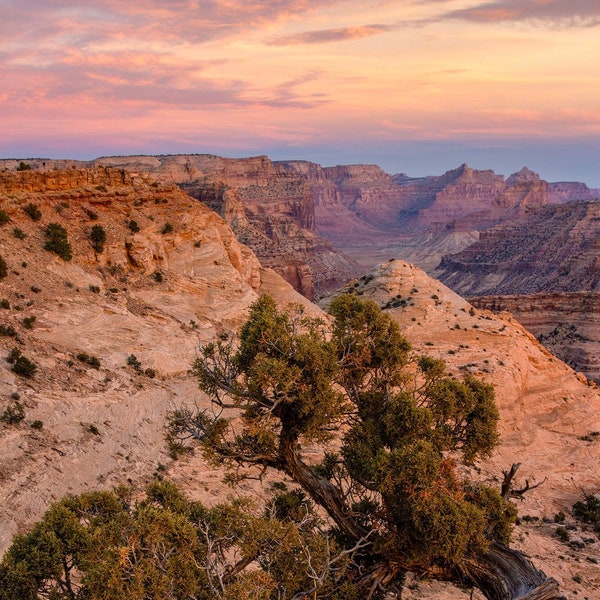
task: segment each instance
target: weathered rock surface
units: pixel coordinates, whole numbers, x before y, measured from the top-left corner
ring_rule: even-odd
[[[148,157],[110,157],[96,160],[94,164],[109,164],[141,172],[151,173],[163,180],[176,183],[192,196],[204,202],[226,219],[240,239],[254,250],[264,265],[277,271],[301,293],[310,299],[328,294],[362,270],[359,266],[315,232],[315,216],[313,195],[305,178],[289,173],[265,156],[240,159],[231,159],[210,155],[180,155]]]
[[[0,281],[0,299],[8,300],[9,308],[0,308],[0,324],[15,329],[16,337],[0,335],[0,413],[18,397],[26,412],[25,421],[18,425],[0,424],[0,552],[6,549],[14,533],[38,519],[51,502],[67,494],[107,487],[130,480],[137,487],[149,478],[158,465],[168,463],[164,438],[164,414],[184,401],[201,401],[194,379],[188,372],[198,343],[213,339],[218,333],[234,331],[243,322],[247,309],[261,291],[268,291],[283,302],[303,302],[309,311],[317,309],[274,273],[263,269],[252,251],[240,244],[224,220],[171,184],[161,184],[111,168],[85,170],[76,168],[64,171],[0,173],[0,207],[11,219],[0,227],[1,253],[8,266],[8,275]],[[70,263],[43,249],[45,226],[53,221],[65,227],[74,252]],[[39,366],[34,378],[26,379],[13,373],[5,357],[15,347]],[[93,251],[89,232],[96,223],[105,229],[107,239],[102,253]],[[42,211],[41,221],[32,221],[22,209],[32,202]],[[100,360],[98,370],[77,358],[83,352]],[[142,366],[137,370],[126,363],[133,354]],[[32,329],[25,328],[24,318],[36,317]],[[41,430],[29,427],[35,419],[44,422]],[[127,224],[135,220],[140,230],[134,234]],[[162,234],[167,222],[173,229]]]

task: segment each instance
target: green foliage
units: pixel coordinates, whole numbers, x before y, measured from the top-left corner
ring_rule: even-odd
[[[585,523],[592,524],[594,528],[597,532],[600,532],[600,495],[596,494],[586,494],[583,501],[579,501],[573,505],[573,515],[577,518]]]
[[[16,337],[17,333],[15,329],[10,325],[8,325],[0,324],[0,336],[11,337]]]
[[[33,316],[26,317],[22,319],[22,324],[25,329],[33,329],[34,324],[36,320],[36,316],[32,315]]]
[[[351,553],[340,553],[336,542],[321,533],[316,520],[277,519],[271,512],[260,513],[247,500],[241,499],[208,508],[198,502],[190,502],[173,484],[155,480],[147,487],[145,498],[133,504],[130,490],[122,487],[112,492],[94,492],[64,499],[51,507],[29,533],[16,536],[0,565],[0,600],[51,598],[55,600],[159,600],[214,600],[275,600],[306,592],[312,597],[325,597],[340,600],[357,600],[361,597],[347,575],[352,570]],[[327,567],[334,560],[335,569],[330,574]]]
[[[8,274],[8,267],[6,262],[4,258],[0,255],[0,280],[5,278]]]
[[[3,225],[9,222],[10,220],[10,218],[8,214],[5,210],[1,209],[0,210],[0,225]]]
[[[72,249],[68,239],[68,235],[66,229],[61,225],[57,223],[50,223],[46,228],[45,233],[46,237],[46,241],[43,248],[48,251],[53,252],[66,261],[70,261],[72,257]]]
[[[37,365],[31,360],[24,356],[18,348],[13,348],[9,353],[6,360],[12,365],[11,370],[16,374],[26,378],[31,378],[37,370]]]
[[[42,218],[42,213],[37,205],[33,203],[30,203],[24,207],[23,210],[33,221],[38,221]]]
[[[9,425],[14,425],[19,423],[23,421],[25,417],[25,410],[23,405],[17,400],[12,404],[7,406],[5,410],[0,417],[0,420],[4,422]]]
[[[92,226],[90,238],[92,242],[92,246],[96,252],[100,253],[103,252],[104,246],[106,239],[106,233],[104,228],[100,224],[96,224]]]
[[[79,361],[84,363],[88,365],[97,370],[100,368],[101,363],[99,359],[95,356],[90,355],[84,352],[81,352],[76,355],[76,357]]]
[[[22,161],[20,161],[19,165],[18,165],[16,170],[19,171],[26,171],[31,170],[31,166],[28,164]]]
[[[214,417],[206,410],[194,413],[181,410],[172,416],[169,429],[173,440],[199,439],[207,459],[230,468],[230,482],[255,474],[255,469],[277,468],[293,479],[302,490],[282,495],[271,506],[280,520],[296,513],[306,495],[325,510],[347,547],[368,538],[370,560],[382,563],[388,582],[400,584],[405,570],[449,576],[466,557],[483,556],[491,540],[507,543],[517,513],[494,489],[465,482],[457,474],[456,463],[473,464],[481,458],[489,456],[497,442],[497,413],[492,386],[469,376],[461,381],[447,375],[444,362],[428,356],[413,357],[410,345],[395,322],[373,302],[362,302],[356,295],[344,294],[335,299],[329,308],[334,320],[329,329],[322,320],[305,317],[300,308],[279,312],[273,299],[264,295],[252,305],[249,318],[240,331],[237,344],[225,337],[203,347],[193,367],[201,388],[212,398],[220,415],[230,407],[241,411],[242,425],[231,429],[225,415]],[[320,464],[311,466],[305,462],[303,445],[327,442],[335,431],[343,431],[340,452],[328,452]]]
[[[141,363],[134,354],[132,354],[127,357],[127,365],[132,367],[136,371],[140,372],[142,367]]]

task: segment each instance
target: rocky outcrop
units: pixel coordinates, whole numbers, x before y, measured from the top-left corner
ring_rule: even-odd
[[[206,203],[227,220],[241,240],[255,251],[264,265],[274,269],[309,299],[318,298],[334,290],[361,270],[359,266],[315,232],[315,216],[314,197],[306,179],[286,170],[265,156],[242,159],[229,159],[211,155],[180,155],[148,157],[111,157],[99,159],[94,164],[109,164],[135,172],[149,173],[162,180],[176,183],[192,196]]]

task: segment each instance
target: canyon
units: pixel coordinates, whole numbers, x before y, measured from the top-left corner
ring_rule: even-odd
[[[221,475],[196,454],[175,462],[169,455],[164,438],[165,414],[180,405],[209,406],[189,369],[198,345],[238,329],[257,295],[269,292],[281,306],[299,302],[308,314],[328,319],[324,310],[299,293],[275,271],[262,265],[254,251],[239,241],[227,221],[195,198],[202,195],[242,229],[252,220],[239,204],[245,200],[234,184],[241,177],[245,195],[261,198],[270,184],[269,162],[255,159],[252,178],[225,161],[222,178],[204,179],[191,169],[193,198],[176,185],[188,169],[184,158],[174,158],[169,170],[153,157],[133,157],[132,165],[108,166],[107,158],[90,167],[68,162],[15,172],[18,163],[0,172],[0,207],[10,219],[0,226],[7,275],[0,282],[0,318],[11,335],[0,335],[0,377],[1,411],[18,399],[27,414],[21,424],[0,424],[3,452],[0,458],[0,550],[5,550],[13,535],[34,523],[51,502],[63,496],[128,482],[138,490],[156,473],[178,482],[189,496],[214,504],[231,492],[221,481]],[[379,303],[399,323],[415,350],[445,359],[449,373],[461,378],[466,372],[494,384],[500,415],[500,445],[490,459],[471,475],[499,487],[503,471],[516,462],[522,463],[518,483],[547,481],[525,496],[518,510],[531,518],[517,525],[512,541],[570,593],[591,597],[600,593],[600,568],[594,560],[600,550],[600,541],[574,529],[572,546],[557,539],[552,515],[568,511],[584,490],[597,490],[600,484],[596,467],[600,425],[600,396],[595,384],[553,356],[511,316],[476,307],[406,260],[389,260],[346,283],[346,290]],[[292,207],[280,198],[304,198],[306,186],[289,165],[278,165],[290,187],[255,203],[257,207],[272,205],[308,232],[312,217],[301,200]],[[448,585],[415,580],[407,598],[467,599],[470,592]],[[68,262],[44,248],[49,223],[60,224],[67,232],[73,255]],[[6,357],[15,346],[39,367],[31,379],[14,374]],[[93,248],[90,231],[100,224],[107,234],[102,251]],[[261,498],[264,494],[258,482],[246,482],[239,492]],[[355,175],[376,188],[367,171],[358,168]],[[25,209],[33,203],[42,215],[35,221]],[[356,217],[356,227],[368,228]]]

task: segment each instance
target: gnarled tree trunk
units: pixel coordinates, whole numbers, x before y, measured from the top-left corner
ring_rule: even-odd
[[[462,567],[463,575],[484,593],[489,600],[557,600],[559,596],[558,583],[552,578],[548,578],[543,571],[537,569],[522,553],[493,542],[487,553],[477,560],[473,559],[467,559]]]

